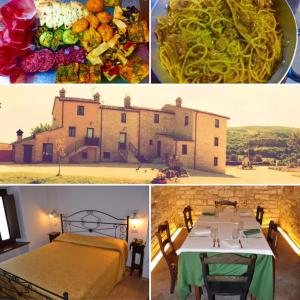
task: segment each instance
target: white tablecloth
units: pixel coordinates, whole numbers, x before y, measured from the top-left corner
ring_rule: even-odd
[[[177,251],[178,255],[184,252],[207,252],[230,253],[245,253],[269,255],[274,255],[262,232],[256,235],[245,237],[242,232],[242,231],[255,228],[260,229],[260,226],[253,215],[249,216],[241,216],[239,210],[235,211],[231,210],[225,210],[225,211],[215,216],[206,216],[202,215],[196,223],[181,247]],[[196,231],[207,227],[216,227],[218,231],[217,236],[220,242],[220,247],[218,247],[218,243],[215,241],[215,247],[213,247],[213,238],[210,236],[200,236],[196,234]],[[231,244],[233,240],[232,236],[233,228],[237,222],[243,222],[243,228],[239,234],[238,239],[233,242],[239,246],[237,248],[233,248],[225,244]],[[240,245],[239,240],[241,241],[242,247]]]

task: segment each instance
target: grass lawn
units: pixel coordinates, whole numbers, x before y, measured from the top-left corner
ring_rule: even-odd
[[[145,184],[150,183],[146,180],[141,180],[121,178],[107,178],[109,177],[102,178],[100,177],[86,176],[66,175],[56,176],[53,174],[42,174],[31,172],[6,172],[4,173],[0,173],[0,183],[15,184],[109,184],[113,183],[120,184],[133,184],[131,183],[140,184]]]

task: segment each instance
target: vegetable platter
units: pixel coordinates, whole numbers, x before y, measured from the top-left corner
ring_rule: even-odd
[[[0,0],[0,82],[24,83],[133,83],[148,82],[149,63],[148,46],[149,40],[147,7],[140,5],[140,1],[118,0],[85,0],[81,1],[37,0],[14,0],[6,1]]]

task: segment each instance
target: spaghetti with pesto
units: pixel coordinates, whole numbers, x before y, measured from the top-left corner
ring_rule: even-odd
[[[168,14],[157,18],[157,24],[156,33],[158,40],[160,60],[163,68],[167,70],[174,81],[181,83],[260,83],[267,82],[271,77],[275,68],[282,59],[282,34],[270,0],[169,0]]]

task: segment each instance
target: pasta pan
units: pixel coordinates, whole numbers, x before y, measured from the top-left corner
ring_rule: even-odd
[[[284,38],[283,58],[281,63],[276,67],[273,74],[268,83],[280,83],[284,81],[292,65],[296,53],[298,36],[297,38],[297,24],[292,10],[287,0],[273,0],[274,6],[278,20],[282,30]],[[163,83],[174,83],[174,81],[162,66],[159,57],[159,51],[157,39],[154,32],[157,24],[156,21],[158,16],[163,16],[167,14],[168,0],[159,0],[152,4],[151,25],[151,59],[152,71],[159,81]]]

